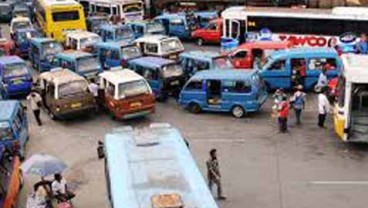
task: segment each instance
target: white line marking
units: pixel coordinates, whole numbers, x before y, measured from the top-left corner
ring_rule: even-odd
[[[311,184],[318,185],[368,185],[368,181],[314,181],[310,182]]]

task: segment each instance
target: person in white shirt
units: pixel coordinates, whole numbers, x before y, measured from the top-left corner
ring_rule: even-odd
[[[55,180],[52,183],[51,188],[52,186],[52,191],[56,199],[57,199],[61,202],[65,202],[70,200],[75,197],[75,194],[68,190],[66,180],[62,178],[63,177],[59,174],[55,174],[54,176]]]
[[[324,124],[326,117],[326,116],[330,109],[330,104],[327,97],[325,93],[326,92],[326,88],[322,88],[321,93],[319,93],[318,98],[318,108],[319,112],[318,121],[318,125],[320,128],[324,128]]]
[[[90,82],[89,87],[88,85],[89,90],[93,95],[96,99],[98,96],[98,88],[99,88],[97,84],[96,84],[94,79],[91,79]]]
[[[27,100],[31,101],[30,102],[31,108],[35,117],[36,120],[39,126],[42,126],[42,123],[40,117],[40,108],[42,105],[42,99],[40,95],[37,92],[33,91],[35,92],[31,92],[30,95],[27,96]]]

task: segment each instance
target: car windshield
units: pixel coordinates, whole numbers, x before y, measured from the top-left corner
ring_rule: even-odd
[[[147,33],[152,34],[159,34],[163,32],[164,32],[164,26],[163,28],[162,24],[158,23],[148,23],[147,26]]]
[[[214,68],[217,69],[230,69],[234,68],[229,58],[225,57],[218,57],[220,58],[216,58],[213,60],[214,64]]]
[[[86,48],[90,46],[93,46],[102,40],[101,39],[99,36],[91,36],[93,37],[83,38],[80,40],[80,45],[82,49]]]
[[[77,64],[78,72],[83,72],[96,71],[100,69],[101,69],[101,65],[97,58],[97,57],[92,56],[90,57],[86,57],[79,59],[78,58]]]
[[[162,49],[162,53],[168,53],[180,51],[184,49],[184,48],[181,42],[179,41],[181,40],[175,39],[170,39],[172,40],[163,41],[161,44]]]
[[[13,25],[13,31],[15,31],[21,29],[31,29],[32,27],[31,22],[27,21],[21,21],[17,22],[14,22]]]
[[[5,122],[0,122],[0,141],[8,140],[12,139],[12,133],[9,123],[4,121]]]
[[[74,81],[60,85],[58,90],[59,92],[59,96],[60,98],[65,97],[72,96],[77,94],[81,94],[87,92],[87,89],[88,87],[86,82],[81,80],[82,81]]]
[[[3,68],[4,77],[13,77],[24,76],[29,74],[28,69],[26,63],[14,63],[12,64],[6,64]]]
[[[134,34],[133,34],[131,29],[128,27],[123,27],[125,28],[120,28],[116,29],[116,39],[119,40],[123,40],[127,39],[132,38]]]
[[[162,72],[164,78],[165,78],[175,77],[183,75],[183,68],[180,66],[182,65],[173,64],[163,67]]]
[[[119,99],[123,99],[123,98],[135,96],[148,93],[150,92],[149,88],[145,80],[138,80],[140,81],[136,81],[120,84],[119,85],[118,94]]]
[[[59,43],[55,41],[48,41],[50,42],[46,42],[42,44],[42,49],[43,53],[42,56],[53,55],[55,54],[63,51],[63,49],[60,43]]]
[[[121,48],[121,52],[124,58],[127,60],[140,57],[142,56],[141,52],[139,48],[135,46],[131,46],[129,47],[123,47]]]
[[[17,33],[17,38],[20,42],[24,42],[30,40],[32,38],[37,37],[37,32],[33,31],[27,31],[25,32],[21,32]]]

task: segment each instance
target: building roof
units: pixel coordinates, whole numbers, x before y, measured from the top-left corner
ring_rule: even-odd
[[[125,83],[135,81],[144,80],[144,78],[138,74],[133,71],[128,69],[124,69],[120,67],[116,67],[118,68],[112,68],[111,70],[100,73],[99,76],[104,78],[108,81],[115,85],[120,85],[118,84]]]
[[[19,106],[19,101],[15,100],[1,100],[0,103],[0,121],[9,120],[12,118],[14,111],[14,110],[18,104]]]
[[[0,64],[4,65],[8,64],[17,63],[25,63],[25,61],[19,57],[17,56],[4,56],[0,57]]]
[[[199,51],[194,51],[184,52],[179,55],[181,57],[187,57],[192,59],[207,60],[211,60],[215,58],[221,57],[225,56],[221,54],[222,53],[211,51],[203,51],[197,50]]]
[[[191,77],[191,80],[201,80],[205,79],[224,80],[246,80],[248,79],[258,71],[256,70],[238,70],[228,69],[226,70],[222,69],[220,70],[203,70],[196,73],[195,74],[195,75]]]
[[[163,66],[171,64],[175,64],[175,61],[168,59],[158,57],[146,56],[144,57],[142,57],[134,59],[129,62],[131,64],[143,66],[149,66],[155,68],[160,68]]]
[[[104,142],[111,183],[111,191],[114,207],[119,208],[127,207],[132,208],[152,207],[152,197],[165,194],[177,194],[181,197],[184,207],[193,208],[218,208],[218,207],[211,194],[203,177],[196,164],[179,131],[168,124],[151,124],[150,127],[138,130],[134,130],[130,127],[123,127],[116,129],[106,135]]]
[[[58,68],[54,68],[47,72],[41,73],[39,77],[46,80],[46,81],[51,82],[57,85],[58,85],[75,81],[87,81],[83,77],[67,69]]]
[[[344,65],[343,69],[343,73],[347,80],[352,81],[350,82],[364,83],[368,83],[368,56],[366,55],[352,54],[343,54],[341,58],[342,58],[343,64]]]
[[[66,50],[68,51],[64,51],[60,53],[56,54],[56,57],[64,58],[69,59],[76,59],[86,57],[93,57],[94,55],[90,53],[81,51],[71,50]]]

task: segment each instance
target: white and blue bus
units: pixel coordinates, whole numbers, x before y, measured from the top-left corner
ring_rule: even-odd
[[[176,208],[190,207],[193,208],[218,208],[218,207],[187,146],[185,141],[178,130],[168,124],[160,124],[156,123],[142,129],[134,129],[131,127],[122,127],[114,130],[106,135],[104,142],[106,180],[109,200],[111,208],[171,207]]]

